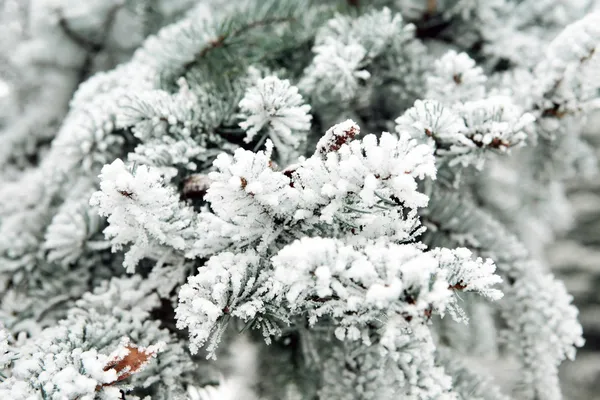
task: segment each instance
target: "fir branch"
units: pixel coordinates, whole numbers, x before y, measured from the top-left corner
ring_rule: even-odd
[[[509,231],[503,225],[462,195],[438,188],[432,194],[429,207],[425,211],[425,219],[430,215],[435,215],[435,225],[441,229],[438,233],[431,233],[423,239],[432,244],[450,246],[467,244],[471,248],[486,256],[493,258],[497,263],[500,273],[505,277],[504,288],[505,298],[501,305],[501,309],[510,329],[505,335],[510,338],[509,345],[519,356],[524,369],[523,381],[528,393],[533,393],[533,397],[551,398],[560,391],[558,385],[557,366],[566,358],[572,358],[576,347],[582,346],[581,327],[576,319],[577,311],[571,303],[572,299],[566,292],[562,284],[558,282],[535,261],[531,259],[523,244]],[[457,243],[458,237],[468,233],[467,243]],[[542,321],[531,316],[543,312],[547,314]],[[556,343],[562,343],[557,348]],[[523,317],[528,314],[531,318]]]
[[[193,56],[191,60],[183,65],[180,72],[185,76],[196,65],[208,57],[208,55],[218,49],[225,49],[234,45],[243,43],[247,46],[251,46],[251,43],[244,43],[244,40],[251,36],[252,31],[269,28],[279,24],[296,22],[297,18],[296,13],[298,9],[295,4],[292,8],[283,2],[270,1],[260,5],[256,9],[244,7],[220,24],[219,30],[222,32],[209,41]],[[235,43],[234,39],[240,39],[239,43]]]
[[[95,0],[51,14],[59,18],[44,20],[39,12],[27,20],[39,24],[17,49],[8,44],[3,53],[20,55],[31,67],[22,77],[41,75],[31,86],[48,87],[42,107],[31,107],[28,78],[10,82],[26,112],[15,121],[0,108],[0,123],[7,123],[1,152],[0,227],[0,317],[8,326],[0,328],[0,398],[101,398],[148,397],[159,400],[175,398],[329,398],[341,400],[402,398],[448,400],[462,398],[504,400],[504,396],[469,370],[457,351],[445,354],[435,337],[457,350],[495,332],[489,305],[470,300],[472,294],[496,300],[503,319],[502,349],[522,362],[520,398],[559,399],[558,365],[583,343],[577,313],[566,290],[524,246],[543,242],[520,233],[531,219],[544,230],[566,207],[560,180],[580,166],[584,151],[578,136],[585,114],[597,105],[598,13],[570,26],[552,42],[549,37],[584,11],[573,9],[543,15],[531,2],[418,0],[389,2],[340,1],[248,0],[238,10],[222,1]],[[164,21],[174,22],[148,39],[129,61],[80,85],[48,153],[35,146],[52,142],[50,132],[40,141],[29,132],[52,130],[60,123],[56,110],[45,113],[60,88],[55,78],[64,62],[69,83],[102,65],[103,57],[128,57],[137,37],[122,38],[123,27],[147,34]],[[251,376],[236,386],[235,366],[247,373],[259,369],[228,358],[240,330],[251,337],[252,352],[266,379]],[[188,354],[205,348],[207,356],[217,356],[226,363],[206,363]],[[452,328],[447,318],[437,325],[436,314],[461,322],[471,319],[471,328]],[[154,363],[148,345],[168,343]],[[497,349],[493,339],[468,354]],[[38,167],[25,171],[21,162],[29,157]],[[140,273],[125,277],[122,265]],[[355,123],[344,116],[361,120],[364,137]],[[37,31],[54,33],[40,42]],[[275,351],[262,352],[263,338]],[[398,113],[396,133],[387,133]],[[230,378],[218,379],[222,365]],[[518,144],[530,146],[509,154]]]
[[[194,65],[199,62],[211,51],[218,48],[226,47],[228,39],[240,36],[249,31],[255,28],[268,26],[280,23],[296,21],[294,17],[282,17],[280,18],[268,18],[251,22],[229,33],[220,35],[214,39],[208,42],[206,46],[200,50],[198,54],[194,56],[194,60],[184,64],[183,68],[184,74]]]

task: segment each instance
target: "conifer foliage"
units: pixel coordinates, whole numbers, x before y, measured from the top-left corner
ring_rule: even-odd
[[[588,115],[600,105],[600,10],[597,0],[580,0],[576,8],[561,0],[442,1],[142,0],[99,1],[35,0],[20,3],[1,1],[3,18],[14,17],[17,28],[5,28],[3,79],[10,91],[6,100],[15,106],[0,116],[0,398],[17,400],[168,399],[416,399],[562,399],[557,368],[583,345],[582,330],[569,294],[547,268],[541,248],[570,223],[563,185],[574,176],[594,173],[595,161],[580,135]],[[494,367],[507,361],[518,364],[514,377],[496,376]]]

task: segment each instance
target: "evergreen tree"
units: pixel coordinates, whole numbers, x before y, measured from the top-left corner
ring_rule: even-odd
[[[420,399],[561,399],[557,368],[584,344],[572,297],[549,270],[542,249],[570,224],[571,215],[564,184],[595,169],[594,155],[581,137],[588,115],[599,106],[600,2],[593,0],[443,0],[303,1],[291,0],[204,1],[184,0],[34,0],[19,2],[3,0],[3,73],[10,110],[0,115],[0,297],[0,399]],[[499,366],[517,363],[518,372],[507,378]]]

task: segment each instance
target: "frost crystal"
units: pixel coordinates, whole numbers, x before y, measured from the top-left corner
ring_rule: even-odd
[[[316,54],[312,64],[308,68],[303,79],[300,83],[300,88],[318,98],[333,93],[343,101],[349,101],[356,95],[361,82],[369,79],[370,73],[362,67],[367,53],[366,49],[358,43],[344,44],[334,39],[330,39],[323,43],[316,46],[313,50]]]
[[[461,53],[451,50],[442,57],[435,61],[433,74],[427,77],[427,91],[425,98],[433,100],[437,100],[447,104],[452,104],[458,102],[478,100],[484,97],[485,93],[485,84],[487,79],[481,67],[476,66],[475,61],[470,58],[466,53]]]
[[[189,278],[187,283],[182,286],[179,295],[179,305],[176,310],[177,322],[179,328],[188,328],[190,333],[190,350],[195,354],[211,335],[210,355],[214,356],[214,352],[224,330],[226,319],[234,316],[246,321],[253,318],[259,313],[264,311],[264,305],[260,297],[252,300],[250,296],[256,292],[259,258],[254,252],[235,255],[230,253],[222,253],[211,258],[205,267],[201,268],[198,275]]]
[[[246,91],[244,98],[240,101],[239,106],[243,114],[244,121],[239,124],[247,133],[245,141],[249,142],[262,130],[266,128],[267,134],[274,143],[276,148],[281,151],[290,147],[294,148],[298,146],[302,134],[309,130],[312,117],[309,113],[311,107],[303,102],[302,96],[298,93],[298,89],[287,80],[281,80],[274,76],[268,76],[260,80]]]
[[[330,146],[333,137],[350,129],[358,132],[358,126],[347,121],[331,129],[321,142],[319,149],[313,156],[283,171],[274,170],[269,151],[255,153],[239,149],[232,157],[223,154],[215,162],[218,171],[209,174],[213,182],[205,197],[217,217],[201,214],[199,225],[206,227],[206,235],[201,235],[190,254],[211,255],[215,241],[220,242],[219,248],[224,249],[230,246],[241,248],[250,244],[260,242],[258,250],[262,251],[278,236],[282,226],[298,226],[308,230],[311,225],[323,223],[354,228],[356,233],[373,238],[385,234],[401,240],[412,236],[417,221],[414,209],[427,205],[427,197],[418,191],[417,181],[426,177],[435,178],[434,158],[430,146],[418,144],[406,134],[398,138],[384,132],[379,140],[373,135],[345,143],[335,143],[330,152],[322,153],[323,146]]]
[[[185,251],[190,244],[189,240],[194,237],[192,216],[194,211],[181,205],[173,189],[164,185],[163,178],[157,170],[140,165],[133,172],[118,158],[112,164],[104,166],[100,177],[101,181],[100,190],[91,197],[90,204],[98,207],[101,215],[108,216],[109,225],[104,232],[115,250],[120,249],[125,245],[130,245],[125,258],[124,265],[129,272],[133,272],[139,260],[153,253],[153,243],[180,251]]]
[[[466,135],[473,143],[479,147],[486,146],[492,148],[505,149],[516,146],[523,142],[526,137],[526,129],[535,119],[532,114],[524,113],[522,109],[512,103],[509,98],[498,96],[479,101],[467,102],[458,107],[458,111],[464,120],[467,127]]]
[[[466,128],[463,120],[454,112],[437,101],[433,100],[417,100],[412,108],[408,109],[404,114],[396,119],[396,131],[400,134],[407,132],[414,138],[425,140],[430,143],[441,142],[451,145],[460,145],[468,147],[474,146],[464,135]]]
[[[501,96],[495,96],[480,100],[457,103],[452,107],[445,106],[434,100],[416,101],[413,107],[409,109],[401,116],[396,119],[396,130],[399,134],[408,133],[413,137],[428,143],[433,146],[437,155],[451,158],[451,166],[460,163],[466,165],[473,164],[479,168],[484,164],[483,152],[487,150],[506,151],[511,148],[524,144],[527,134],[527,130],[536,119],[532,114],[525,112],[508,98]]]

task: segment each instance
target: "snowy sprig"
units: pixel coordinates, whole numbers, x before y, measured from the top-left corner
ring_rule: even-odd
[[[560,84],[560,80],[563,75],[575,72],[570,70],[586,63],[594,54],[598,45],[598,38],[600,38],[600,29],[598,23],[600,20],[600,13],[597,12],[589,14],[580,20],[568,25],[550,44],[547,48],[544,61],[538,66],[539,78],[543,90],[548,90]],[[542,77],[541,72],[547,74]]]
[[[201,235],[194,247],[193,254],[211,254],[220,248],[212,248],[211,241],[221,242],[225,247],[234,243],[242,247],[261,239],[265,240],[276,231],[277,220],[285,220],[294,212],[298,202],[297,191],[289,185],[289,178],[282,173],[274,170],[271,159],[272,143],[267,141],[267,150],[256,153],[239,149],[231,156],[222,153],[214,162],[217,171],[210,173],[211,185],[203,199],[211,203],[214,214],[200,213],[200,228],[206,231],[207,235]]]
[[[576,348],[583,346],[582,328],[577,319],[578,311],[572,304],[572,298],[567,292],[563,284],[541,269],[536,263],[526,262],[519,266],[523,274],[512,287],[505,288],[505,300],[502,304],[502,312],[509,328],[503,334],[510,348],[517,354],[524,367],[520,380],[521,395],[531,398],[538,397],[555,400],[562,399],[558,377],[558,367],[565,359],[574,360]]]
[[[412,137],[428,143],[434,147],[437,143],[443,146],[452,146],[473,147],[474,145],[464,134],[466,127],[464,121],[450,108],[435,100],[417,100],[412,107],[405,111],[404,114],[396,119],[396,132],[400,134],[407,132]]]
[[[448,249],[426,252],[414,244],[395,245],[384,241],[369,243],[356,249],[333,239],[313,238],[304,238],[285,247],[273,258],[274,278],[285,297],[288,306],[292,312],[308,312],[309,322],[314,323],[325,314],[339,320],[340,326],[336,332],[338,338],[360,339],[361,335],[360,325],[376,319],[381,312],[387,315],[400,315],[408,321],[415,319],[427,320],[433,311],[443,313],[451,303],[454,307],[453,290],[462,290],[468,287],[493,299],[498,299],[502,293],[490,287],[501,281],[495,274],[492,261],[470,260],[470,251],[463,249],[453,251]]]
[[[367,68],[374,59],[384,53],[393,45],[404,42],[412,37],[413,25],[404,25],[400,14],[393,14],[387,7],[381,10],[371,11],[356,19],[338,15],[330,20],[317,34],[313,50],[315,56],[312,62],[306,69],[299,85],[301,89],[310,94],[316,100],[322,102],[349,101],[357,96],[360,86],[370,78],[371,74]]]
[[[427,197],[417,190],[417,180],[427,177],[435,178],[436,172],[430,147],[418,144],[407,135],[397,138],[385,131],[379,139],[372,135],[367,135],[361,140],[350,141],[342,145],[339,150],[313,156],[297,166],[289,170],[295,187],[299,187],[302,196],[308,204],[313,203],[312,209],[319,208],[319,220],[331,223],[337,213],[344,214],[348,210],[346,206],[355,207],[359,210],[372,209],[382,198],[399,206],[410,208],[418,208],[427,205]]]
[[[0,396],[17,400],[45,397],[61,399],[92,399],[98,396],[109,399],[120,399],[122,389],[134,392],[138,389],[155,391],[158,399],[176,398],[184,393],[183,382],[192,365],[187,352],[167,331],[159,327],[160,323],[149,318],[151,310],[159,306],[160,300],[153,292],[161,282],[153,282],[138,276],[115,278],[97,287],[94,292],[85,294],[69,312],[65,319],[29,338],[22,338],[12,346],[13,362],[9,371],[10,378],[0,384]]]
[[[409,132],[411,136],[427,142],[435,148],[436,155],[451,158],[451,166],[459,163],[466,165],[473,164],[479,168],[483,165],[485,150],[505,152],[512,147],[522,145],[527,137],[527,131],[535,119],[532,114],[525,112],[518,106],[513,103],[510,98],[502,96],[494,96],[485,99],[461,103],[457,103],[452,107],[447,107],[436,101],[430,100],[423,101],[417,100],[414,106],[408,110],[400,117],[396,119],[396,129],[398,133]]]
[[[355,97],[361,83],[369,79],[370,73],[364,68],[367,51],[363,46],[357,43],[345,44],[334,39],[330,39],[314,47],[315,57],[311,65],[307,68],[299,85],[302,90],[310,94],[317,99],[338,98],[342,101],[348,101]]]
[[[45,240],[42,247],[48,252],[46,259],[51,262],[56,262],[64,266],[74,263],[80,257],[86,249],[88,240],[101,229],[101,219],[96,209],[89,207],[89,197],[92,191],[90,187],[84,187],[81,191],[79,196],[74,197],[63,204],[53,218],[45,233]]]
[[[129,131],[142,142],[137,145],[134,151],[129,153],[128,160],[152,167],[160,168],[166,179],[174,178],[179,169],[195,170],[198,164],[210,163],[218,153],[210,146],[220,146],[225,151],[228,146],[223,139],[209,132],[219,125],[224,113],[222,99],[208,96],[203,89],[197,88],[193,91],[185,78],[179,78],[178,82],[179,90],[172,94],[162,90],[147,90],[134,92],[119,99],[119,109],[115,116],[115,128]],[[204,110],[203,114],[197,111]]]
[[[52,148],[44,161],[44,167],[58,176],[64,172],[79,176],[81,168],[85,173],[93,168],[106,164],[116,158],[124,141],[122,136],[112,134],[117,128],[119,116],[124,110],[121,106],[122,102],[133,93],[144,93],[153,89],[152,70],[145,65],[129,63],[121,66],[109,72],[98,74],[82,84],[71,102],[71,108],[58,132]]]
[[[529,127],[535,119],[533,115],[520,108],[510,97],[498,95],[486,97],[485,85],[487,78],[483,72],[467,54],[451,50],[435,62],[433,74],[428,76],[426,100],[417,100],[413,106],[396,119],[396,131],[400,133],[408,131],[414,137],[427,142],[435,147],[436,155],[451,158],[451,165],[461,164],[464,166],[472,164],[481,169],[484,159],[483,150],[497,150],[504,151],[524,143]]]
[[[194,354],[210,339],[209,345],[207,349],[209,357],[215,357],[215,351],[230,318],[235,317],[246,322],[254,319],[260,314],[265,312],[267,306],[260,295],[265,295],[264,290],[260,288],[260,284],[265,278],[261,278],[259,273],[260,259],[255,252],[251,251],[239,254],[224,253],[211,257],[207,264],[199,270],[199,274],[189,278],[187,283],[179,290],[179,304],[176,310],[177,326],[181,329],[188,328],[190,337],[190,350]],[[278,331],[267,331],[266,338]]]
[[[148,312],[155,308],[160,304],[160,300],[156,293],[157,287],[164,285],[164,282],[159,282],[148,279],[143,279],[138,275],[128,275],[121,277],[114,277],[109,280],[103,281],[90,292],[85,292],[76,303],[78,309],[93,309],[101,313],[111,313],[114,309],[125,310],[134,310]]]
[[[344,342],[343,346],[334,348],[331,355],[324,361],[322,378],[326,383],[320,391],[320,396],[345,400],[354,400],[359,393],[360,398],[372,400],[383,398],[393,398],[397,396],[413,400],[438,399],[447,400],[456,400],[457,396],[452,387],[452,379],[436,361],[436,348],[431,333],[426,325],[418,323],[408,323],[401,317],[391,317],[386,319],[387,323],[381,330],[381,336],[375,345],[366,346],[360,342]]]
[[[10,333],[6,330],[2,324],[0,324],[0,371],[4,371],[12,362],[16,355],[12,352],[9,340],[11,337]],[[4,376],[3,372],[0,372],[0,375]]]
[[[430,251],[437,259],[440,264],[440,269],[446,271],[446,277],[450,288],[462,291],[471,291],[479,294],[492,300],[499,300],[503,296],[501,291],[493,286],[502,282],[501,277],[495,274],[496,267],[491,259],[483,260],[479,258],[472,260],[472,252],[466,248],[459,248],[451,250],[446,248],[438,248]]]
[[[403,315],[408,319],[427,319],[426,312],[434,303],[442,310],[452,294],[442,276],[436,275],[438,265],[435,259],[413,245],[389,245],[382,243],[366,245],[364,249],[357,250],[334,239],[314,238],[304,238],[285,247],[272,259],[274,271],[273,277],[285,302],[292,313],[308,312],[308,319],[312,325],[322,316],[329,315],[335,318],[340,326],[335,333],[339,339],[359,340],[362,335],[362,327],[382,313]]]
[[[476,66],[475,61],[469,57],[466,53],[458,53],[454,50],[450,50],[439,59],[435,61],[432,74],[427,76],[427,90],[425,98],[439,101],[447,105],[451,105],[457,102],[461,102],[479,100],[483,98],[485,94],[485,84],[487,79],[481,67]]]
[[[372,134],[360,140],[351,140],[348,130],[359,132],[358,126],[347,121],[334,127],[327,133],[313,156],[282,171],[274,171],[269,151],[255,153],[239,149],[232,157],[223,154],[215,161],[216,171],[210,174],[212,183],[205,197],[219,218],[201,213],[200,219],[210,236],[202,236],[194,246],[193,254],[210,254],[231,245],[242,247],[260,240],[262,250],[280,234],[282,226],[303,225],[307,227],[317,224],[340,225],[343,229],[353,228],[356,234],[375,238],[385,234],[400,241],[414,235],[417,222],[415,209],[427,205],[427,197],[418,191],[417,180],[435,176],[434,158],[430,146],[419,144],[405,135],[398,138],[384,132],[379,140]],[[212,244],[220,243],[218,249],[211,249]],[[347,136],[339,143],[340,135]]]
[[[244,120],[239,124],[247,133],[245,141],[250,142],[261,130],[266,129],[265,133],[274,143],[277,150],[283,152],[297,148],[301,140],[309,129],[312,117],[309,113],[311,106],[303,103],[303,98],[298,92],[298,88],[290,84],[289,80],[282,80],[274,76],[268,76],[259,80],[255,85],[248,88],[243,99],[238,103]]]
[[[524,111],[513,103],[510,98],[502,96],[495,96],[482,100],[466,102],[456,108],[459,114],[463,119],[467,127],[466,135],[477,147],[486,147],[494,149],[505,150],[511,147],[517,146],[523,142],[527,135],[527,130],[535,119],[533,115]]]
[[[557,366],[566,358],[573,357],[577,348],[583,344],[582,329],[577,319],[577,309],[572,305],[572,301],[561,282],[557,281],[539,262],[532,261],[525,247],[508,229],[488,214],[456,193],[446,192],[437,189],[432,195],[428,212],[435,213],[436,223],[438,228],[451,233],[456,241],[460,235],[468,235],[467,243],[476,243],[477,248],[495,259],[499,274],[505,278],[500,287],[505,296],[499,304],[504,319],[509,327],[502,335],[509,347],[518,357],[523,366],[520,378],[524,384],[520,388],[525,391],[519,394],[526,398],[539,397],[553,399],[560,399],[560,391]]]
[[[465,248],[457,248],[452,250],[445,248],[435,248],[430,253],[439,261],[439,268],[444,271],[445,276],[448,282],[448,288],[460,292],[473,292],[494,301],[500,300],[503,296],[502,290],[497,289],[497,285],[503,282],[501,277],[495,274],[496,270],[496,266],[491,259],[483,260],[480,258],[473,260],[471,251]],[[467,322],[468,319],[465,312],[458,304],[456,296],[449,303],[447,309],[453,319],[458,321]]]
[[[156,249],[153,245],[165,246],[183,252],[188,249],[195,234],[193,230],[193,210],[179,203],[179,199],[173,188],[166,186],[158,170],[139,165],[134,172],[127,168],[121,160],[117,159],[112,164],[102,167],[100,190],[91,197],[90,204],[98,207],[100,215],[108,216],[109,226],[103,231],[110,240],[114,250],[120,249],[124,246],[130,245],[125,257],[124,265],[129,272],[133,272],[138,262],[144,257],[151,256]]]
[[[18,358],[11,369],[12,375],[0,385],[0,394],[4,398],[19,400],[48,397],[74,400],[86,398],[93,399],[97,392],[101,392],[104,398],[117,400],[121,397],[119,388],[115,386],[118,382],[139,372],[165,344],[157,344],[145,348],[132,345],[128,339],[119,339],[112,336],[114,342],[99,351],[91,346],[94,342],[87,342],[94,337],[99,338],[100,332],[91,333],[90,329],[99,328],[102,323],[120,323],[117,319],[87,321],[83,318],[75,318],[70,321],[65,321],[59,326],[45,330],[39,338],[21,345],[17,354]],[[103,325],[104,331],[109,327]]]
[[[188,137],[192,134],[192,130],[199,125],[199,116],[196,110],[198,103],[198,98],[190,89],[184,78],[179,81],[179,91],[173,95],[161,90],[152,90],[129,95],[119,99],[119,111],[116,121],[117,127],[131,127],[135,136],[142,140],[169,134],[178,137]]]
[[[42,394],[56,398],[72,399],[83,398],[93,399],[97,386],[109,385],[117,380],[117,375],[115,370],[105,371],[103,369],[110,357],[104,354],[99,354],[93,350],[88,351],[76,350],[69,353],[64,353],[59,357],[45,359],[40,367],[34,365],[43,360],[29,359],[33,364],[29,366],[21,362],[16,363],[13,376],[0,384],[0,393],[6,398],[23,400],[34,398],[43,398]],[[107,388],[103,394],[110,399],[118,399],[119,392],[118,388]],[[45,376],[40,381],[32,379],[36,374],[42,375],[43,372]],[[80,373],[83,369],[87,373]]]
[[[575,115],[590,111],[598,108],[597,94],[599,87],[597,76],[598,67],[600,63],[600,57],[597,50],[600,33],[598,26],[600,19],[600,13],[596,11],[588,14],[583,18],[568,25],[546,48],[543,59],[539,62],[534,70],[535,82],[533,89],[534,98],[536,102],[536,112],[546,119],[561,119],[567,115]],[[550,132],[562,131],[561,123],[545,121],[544,129]]]
[[[396,379],[401,380],[405,396],[410,399],[432,399],[455,400],[457,396],[452,387],[451,378],[437,361],[436,348],[431,332],[425,325],[412,323],[408,328],[402,318],[396,317],[390,320],[384,329],[379,345],[384,349],[383,353],[394,362],[394,370],[400,374]]]
[[[190,333],[191,349],[194,354],[210,339],[208,347],[209,356],[213,356],[229,319],[233,317],[245,322],[252,321],[261,327],[267,340],[279,332],[278,327],[264,319],[264,314],[279,315],[278,319],[307,318],[311,326],[327,315],[336,322],[335,334],[340,339],[368,341],[369,332],[363,328],[380,319],[382,315],[399,315],[407,321],[427,321],[434,311],[442,314],[450,306],[457,309],[453,292],[467,289],[497,300],[502,294],[492,286],[500,281],[494,273],[495,268],[491,261],[471,260],[469,250],[437,250],[430,253],[415,244],[396,245],[383,240],[354,247],[335,239],[305,237],[283,248],[271,259],[272,267],[260,267],[260,257],[253,251],[239,254],[223,253],[212,257],[206,265],[182,287],[176,312],[179,329],[187,328]]]
[[[367,50],[367,58],[371,59],[383,53],[389,45],[395,42],[411,36],[414,28],[411,24],[406,25],[403,20],[401,14],[392,12],[389,8],[384,7],[380,10],[371,10],[358,18],[354,19],[346,15],[337,15],[328,21],[317,33],[315,40],[317,45],[327,42],[331,38],[335,38],[345,44],[357,43]]]
[[[70,172],[77,168],[83,168],[84,171],[88,171],[99,165],[102,165],[114,159],[118,149],[123,145],[123,137],[111,134],[115,128],[115,115],[118,111],[117,99],[127,94],[127,88],[119,88],[97,96],[89,102],[74,107],[66,118],[68,122],[63,125],[53,144],[54,151],[49,154],[45,161],[49,170],[55,170],[55,174]],[[70,156],[65,157],[62,152]]]
[[[196,160],[206,161],[208,153],[205,147],[204,147],[191,138],[187,137],[179,140],[173,138],[172,136],[165,135],[158,138],[149,140],[144,143],[137,146],[133,152],[128,154],[128,161],[159,169],[164,177],[168,180],[176,176],[179,173],[177,167],[193,171],[197,169]]]

